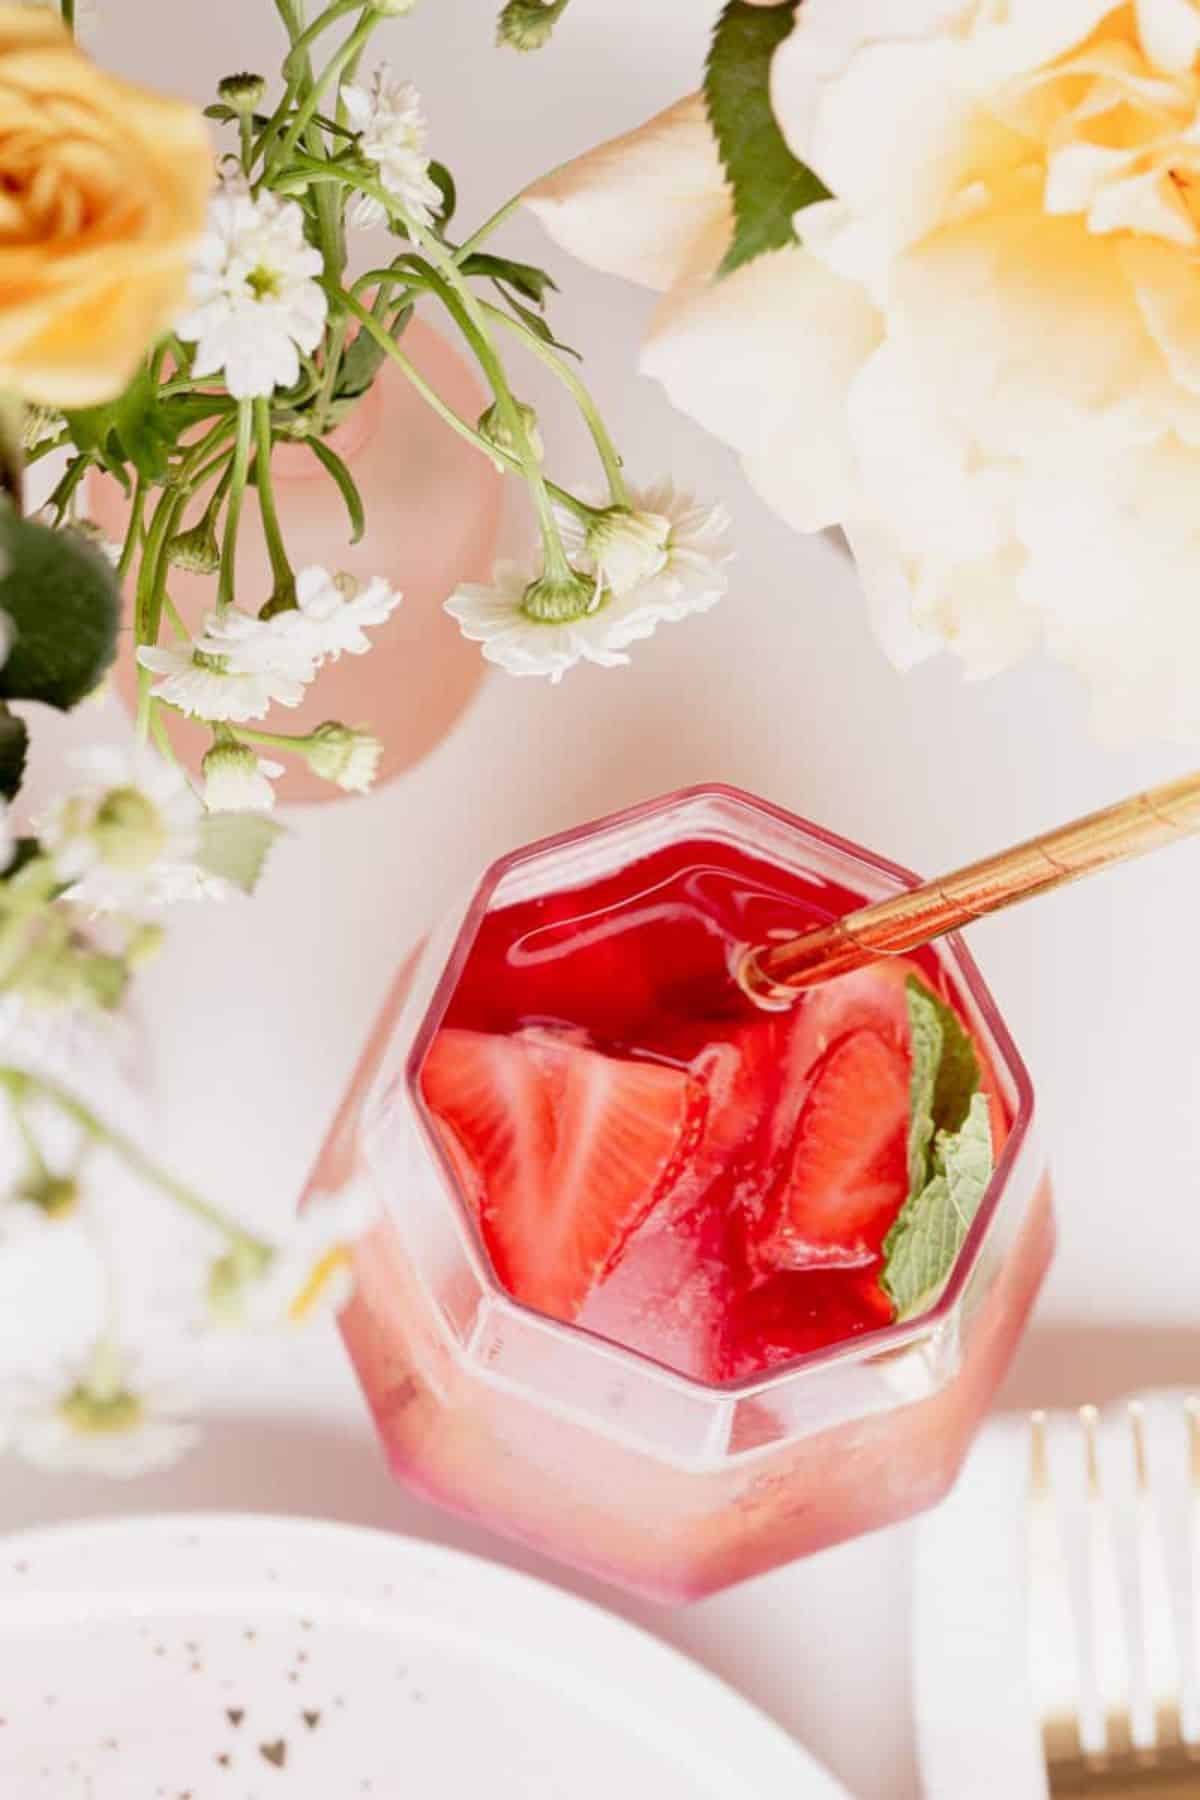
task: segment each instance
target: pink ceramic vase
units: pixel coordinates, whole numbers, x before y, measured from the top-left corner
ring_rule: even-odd
[[[372,631],[373,650],[325,665],[301,707],[274,709],[266,729],[302,734],[328,718],[371,727],[383,741],[380,781],[413,765],[446,735],[478,685],[483,667],[477,646],[465,642],[441,605],[459,582],[487,580],[498,532],[501,480],[491,464],[436,416],[395,365],[385,363],[374,385],[329,441],[350,467],[363,498],[367,522],[363,540],[352,547],[344,500],[316,458],[303,443],[278,445],[271,461],[277,507],[292,567],[316,563],[364,578],[379,574],[404,593],[404,601],[385,626]],[[418,319],[405,331],[404,350],[437,392],[463,417],[474,422],[486,403],[473,374],[449,343]],[[235,594],[244,609],[257,612],[273,586],[255,489],[247,490],[238,541]],[[125,495],[112,477],[92,476],[87,510],[109,538],[122,540],[129,512]],[[173,569],[168,590],[188,625],[195,626],[215,601],[216,579]],[[287,771],[278,784],[279,797],[292,801],[327,800],[342,791],[312,774],[301,758],[285,757]],[[210,740],[207,732],[186,719],[167,714],[169,734],[179,755],[194,771]],[[137,683],[132,653],[120,657],[116,682],[131,706]],[[198,521],[208,497],[202,490],[183,519],[184,527]],[[136,577],[136,561],[125,586],[129,620]]]

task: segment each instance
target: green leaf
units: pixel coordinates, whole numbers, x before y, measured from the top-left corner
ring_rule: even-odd
[[[359,332],[344,352],[339,370],[335,394],[339,399],[354,398],[364,393],[370,388],[388,352],[365,330]]]
[[[912,1059],[909,1146],[910,1195],[920,1190],[928,1176],[928,1151],[935,1132],[955,1132],[961,1127],[982,1076],[974,1044],[955,1011],[924,983],[911,975],[906,984]]]
[[[438,188],[442,196],[442,207],[438,222],[443,231],[453,217],[457,207],[457,188],[450,170],[443,164],[437,161],[430,161],[427,172],[430,178]]]
[[[114,572],[108,562],[78,532],[59,531],[12,516],[0,518],[0,610],[10,621],[13,643],[0,669],[0,700],[37,700],[66,711],[93,692],[114,659],[121,602]]]
[[[163,401],[145,363],[122,394],[105,406],[67,412],[66,419],[77,447],[94,455],[106,469],[124,479],[127,463],[148,482],[161,482],[167,471],[170,454],[187,425],[225,409],[224,403],[204,396],[175,396]]]
[[[993,1162],[990,1109],[986,1094],[975,1093],[960,1131],[939,1133],[935,1145],[933,1175],[919,1194],[907,1201],[884,1244],[885,1265],[880,1283],[891,1299],[901,1320],[917,1316],[935,1302],[959,1254],[991,1178]]]
[[[24,721],[12,713],[6,704],[0,702],[0,796],[9,801],[18,793],[24,775],[29,737]]]
[[[352,530],[351,543],[356,544],[361,540],[365,527],[365,514],[362,499],[351,472],[341,457],[320,439],[310,437],[305,441],[339,488],[349,515]]]
[[[137,471],[148,483],[161,481],[167,470],[169,455],[175,445],[176,437],[167,407],[160,406],[157,385],[152,379],[148,366],[143,364],[128,387],[115,403],[114,433],[121,450]]]
[[[218,813],[208,814],[201,822],[198,862],[205,871],[226,880],[246,894],[253,893],[273,842],[282,834],[283,828],[258,813]]]
[[[908,1139],[908,1195],[910,1199],[922,1190],[929,1178],[929,1154],[934,1134],[934,1099],[944,1042],[943,1028],[934,996],[921,982],[910,976],[905,986],[910,1029],[910,1117]]]
[[[548,273],[534,265],[482,252],[474,252],[460,264],[462,274],[484,276],[508,286],[540,308],[544,306],[547,291],[558,292],[558,287]]]
[[[497,290],[508,307],[519,320],[545,344],[581,361],[580,353],[557,338],[541,314],[527,307],[497,282]]]
[[[795,213],[831,195],[817,175],[791,153],[771,108],[769,80],[772,55],[793,29],[799,0],[786,0],[771,6],[751,4],[746,0],[729,0],[717,23],[706,68],[704,93],[708,115],[732,194],[735,224],[733,239],[718,272],[725,275],[765,253],[796,243]]]

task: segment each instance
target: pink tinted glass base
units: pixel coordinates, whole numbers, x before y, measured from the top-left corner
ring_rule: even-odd
[[[393,1471],[402,1481],[439,1505],[584,1571],[660,1602],[690,1602],[786,1562],[909,1517],[937,1503],[952,1486],[975,1432],[1007,1368],[1053,1253],[1055,1235],[1048,1178],[1043,1177],[974,1321],[961,1367],[941,1391],[866,1416],[776,1444],[769,1396],[741,1409],[733,1457],[707,1470],[676,1467],[659,1457],[606,1439],[515,1391],[483,1383],[448,1343],[397,1226],[386,1217],[357,1248],[355,1294],[340,1323]],[[412,962],[398,976],[312,1176],[309,1191],[336,1191],[358,1175],[360,1110],[396,1025],[412,974]]]
[[[296,569],[313,562],[366,579],[378,574],[403,591],[404,601],[386,625],[371,632],[373,651],[326,665],[300,708],[275,708],[264,727],[284,733],[306,732],[327,718],[371,727],[385,743],[379,779],[388,779],[414,764],[446,735],[478,686],[484,668],[477,646],[467,643],[441,607],[459,581],[487,581],[499,527],[501,480],[490,463],[439,419],[393,364],[384,364],[376,383],[330,441],[350,466],[362,494],[368,525],[362,541],[352,547],[344,501],[312,453],[304,445],[280,445],[272,459],[277,504],[290,559]],[[405,351],[438,392],[462,416],[473,422],[486,403],[473,375],[455,350],[429,326],[416,319],[404,336]],[[270,593],[271,579],[255,489],[247,495],[238,542],[236,599],[245,610],[256,611]],[[128,515],[126,498],[115,480],[93,477],[86,508],[108,537],[122,540]],[[215,601],[215,579],[172,571],[169,593],[193,628]],[[289,758],[277,790],[285,801],[324,801],[342,792],[311,774],[301,761]],[[178,753],[194,771],[210,740],[207,731],[173,716],[167,725]],[[131,651],[119,657],[116,685],[131,708],[137,689]],[[192,524],[204,509],[199,495],[183,521]],[[136,562],[125,587],[131,610]]]

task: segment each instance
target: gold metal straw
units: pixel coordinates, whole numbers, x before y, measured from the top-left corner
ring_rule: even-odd
[[[785,941],[754,947],[746,951],[737,975],[741,987],[760,1005],[778,1008],[790,1004],[799,991],[883,956],[905,953],[984,916],[1200,830],[1200,771],[1130,798],[895,897],[863,907],[838,920]]]

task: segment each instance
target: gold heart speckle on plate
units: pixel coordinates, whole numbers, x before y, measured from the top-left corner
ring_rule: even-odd
[[[549,1586],[460,1553],[375,1532],[291,1519],[210,1516],[130,1520],[69,1527],[0,1542],[0,1795],[35,1800],[317,1800],[483,1792],[499,1800],[610,1800],[613,1792],[653,1792],[658,1800],[837,1800],[842,1791],[800,1747],[711,1676],[636,1629]]]

